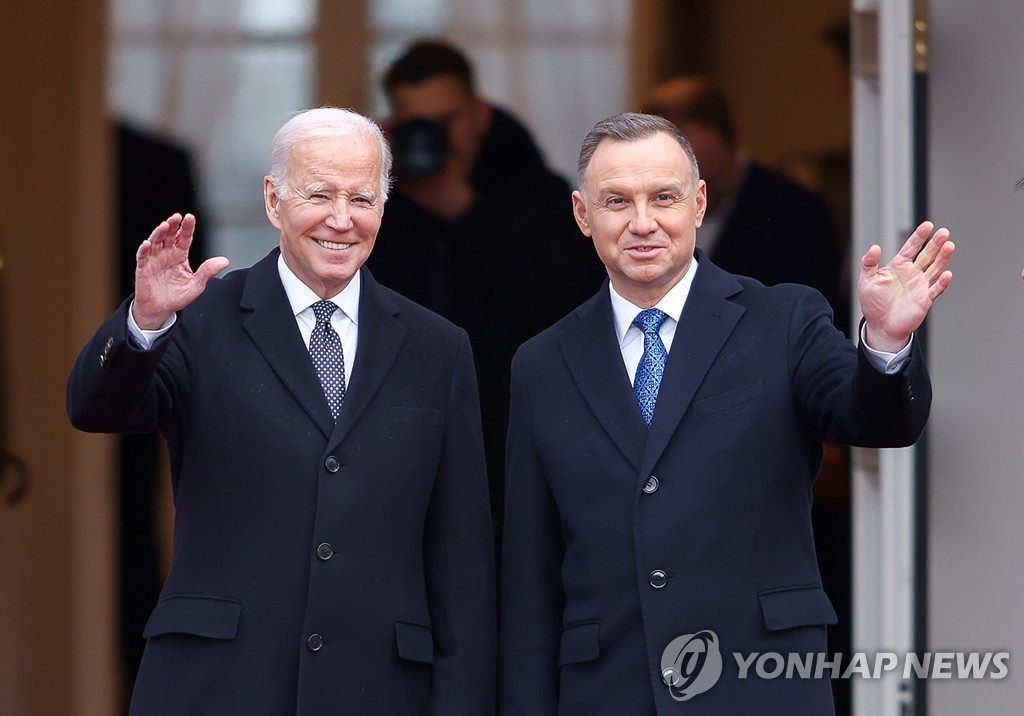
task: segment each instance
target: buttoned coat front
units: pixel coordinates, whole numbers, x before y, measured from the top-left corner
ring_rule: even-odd
[[[75,426],[89,431],[142,432],[159,429],[168,441],[176,509],[173,560],[159,603],[146,626],[147,647],[132,701],[132,714],[444,714],[452,716],[493,713],[495,651],[493,551],[476,388],[470,347],[464,331],[383,287],[363,268],[358,350],[341,416],[335,425],[278,275],[276,250],[254,266],[211,281],[203,295],[180,313],[172,331],[149,351],[138,350],[126,335],[127,301],[103,325],[80,355],[68,382],[68,412]]]
[[[870,446],[908,445],[918,437],[927,419],[931,388],[917,348],[897,376],[879,373],[832,324],[829,307],[819,293],[795,284],[771,287],[721,271],[698,251],[698,270],[674,336],[650,429],[645,426],[619,350],[607,284],[594,298],[520,349],[513,366],[502,587],[501,681],[503,716],[616,716],[757,714],[761,716],[816,716],[833,713],[827,668],[823,678],[760,678],[752,666],[744,679],[735,655],[778,653],[785,659],[826,653],[825,628],[836,616],[821,586],[810,524],[811,491],[824,440]],[[665,651],[677,638],[694,634],[689,657]],[[712,649],[721,657],[721,674],[714,680],[714,664],[698,682],[700,659],[713,663]]]

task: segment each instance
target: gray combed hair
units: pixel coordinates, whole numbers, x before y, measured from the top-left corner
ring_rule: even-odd
[[[296,143],[309,138],[354,134],[372,137],[379,145],[381,156],[379,195],[383,201],[387,200],[391,183],[392,154],[389,145],[380,128],[373,120],[349,109],[322,107],[298,112],[280,127],[272,141],[270,157],[270,179],[279,196],[283,199],[289,196],[288,173],[292,149]]]
[[[600,121],[588,132],[583,141],[579,155],[577,166],[577,187],[581,192],[585,190],[585,173],[599,144],[605,140],[610,140],[630,142],[648,139],[659,133],[663,133],[673,138],[684,151],[691,165],[693,183],[695,187],[699,180],[699,171],[696,157],[688,140],[673,123],[659,116],[640,113],[622,113]]]

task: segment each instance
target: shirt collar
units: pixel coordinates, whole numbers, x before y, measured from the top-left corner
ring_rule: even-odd
[[[654,307],[666,313],[669,318],[678,322],[687,299],[697,270],[697,261],[695,256],[684,275],[665,295]],[[638,313],[644,309],[632,303],[619,294],[609,282],[610,293],[617,338],[621,346],[627,333]]]
[[[278,257],[278,271],[292,311],[296,316],[321,299],[317,294],[299,279],[286,264],[282,254]],[[361,284],[361,271],[357,270],[352,279],[341,292],[330,298],[353,323],[358,325],[359,303]]]

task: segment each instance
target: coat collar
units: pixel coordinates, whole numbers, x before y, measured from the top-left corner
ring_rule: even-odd
[[[350,372],[345,401],[339,420],[335,425],[307,349],[303,342],[277,270],[278,248],[251,268],[246,278],[240,303],[241,309],[248,314],[242,320],[244,328],[287,389],[292,393],[326,437],[337,443],[349,432],[378,390],[396,358],[406,330],[398,319],[399,309],[389,295],[373,278],[366,266],[360,268],[362,284],[360,303],[359,345],[355,365],[346,367]]]
[[[678,325],[661,386],[651,428],[645,426],[616,341],[613,317],[607,281],[597,294],[575,311],[574,318],[557,336],[560,348],[574,380],[588,405],[616,446],[640,474],[649,473],[663,453],[712,363],[746,309],[729,299],[743,289],[733,276],[713,265],[702,251],[696,250],[699,268]]]
[[[699,268],[678,325],[666,366],[652,422],[650,426],[639,471],[641,475],[649,475],[664,452],[712,364],[745,312],[745,308],[730,299],[743,289],[732,275],[718,268],[700,250],[696,251]]]

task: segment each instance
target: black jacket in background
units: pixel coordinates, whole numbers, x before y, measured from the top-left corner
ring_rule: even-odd
[[[834,223],[827,203],[815,193],[782,175],[751,162],[733,204],[722,224],[718,238],[709,255],[715,264],[729,272],[755,278],[765,284],[796,283],[813,287],[825,296],[836,314],[836,323],[844,332],[847,327],[848,302],[839,287],[841,260]]]
[[[503,469],[511,359],[518,346],[587,299],[599,286],[604,273],[590,240],[581,234],[573,218],[570,185],[547,168],[539,150],[526,128],[508,113],[495,107],[491,126],[470,180],[477,196],[473,205],[454,221],[441,220],[395,191],[386,204],[380,231],[368,264],[381,282],[465,328],[470,336],[477,368],[490,485],[496,526],[500,523],[503,489]]]

